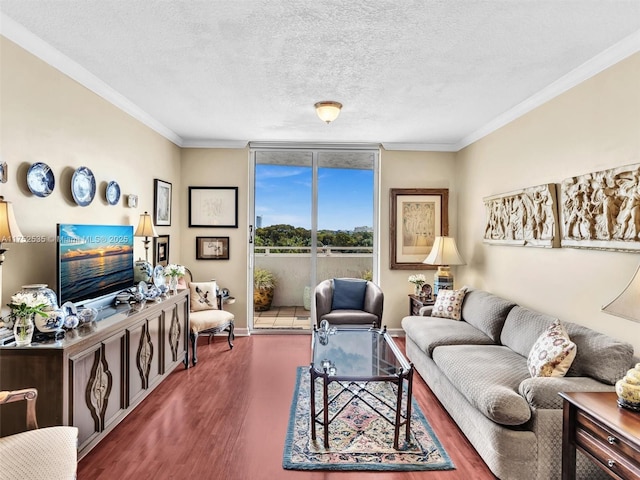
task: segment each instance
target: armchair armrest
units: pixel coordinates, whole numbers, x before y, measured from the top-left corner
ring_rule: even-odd
[[[28,430],[38,429],[36,414],[36,401],[38,393],[36,388],[28,388],[26,389],[11,391],[4,391],[0,392],[0,405],[23,400],[27,402],[26,421],[26,426]]]

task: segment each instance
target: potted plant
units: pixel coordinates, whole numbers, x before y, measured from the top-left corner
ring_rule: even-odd
[[[254,271],[254,311],[266,311],[270,309],[273,298],[274,292],[277,282],[273,273],[263,268],[256,268]]]

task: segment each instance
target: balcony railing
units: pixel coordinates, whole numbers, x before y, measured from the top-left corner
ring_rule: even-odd
[[[276,277],[279,286],[275,289],[273,307],[292,306],[309,306],[310,296],[312,290],[311,279],[311,247],[283,246],[270,246],[268,247],[254,247],[255,267],[271,271]],[[317,247],[317,276],[319,280],[340,277],[363,278],[371,272],[372,268],[373,251],[372,247]]]

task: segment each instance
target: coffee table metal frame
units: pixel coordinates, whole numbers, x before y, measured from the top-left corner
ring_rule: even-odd
[[[312,439],[316,440],[316,424],[322,425],[324,432],[324,447],[329,449],[329,425],[346,407],[353,400],[358,398],[384,419],[394,426],[394,448],[398,451],[400,429],[405,426],[405,440],[409,443],[412,400],[413,365],[407,361],[384,326],[382,329],[368,328],[340,328],[334,333],[346,332],[362,332],[363,339],[370,339],[373,331],[382,337],[400,366],[396,371],[383,375],[343,375],[332,373],[326,366],[319,369],[314,364],[314,351],[319,340],[318,329],[314,327],[312,346],[311,364],[309,368],[310,376],[310,412],[311,434]],[[367,388],[370,382],[387,382],[396,385],[397,394],[395,404],[391,404]],[[379,410],[364,398],[364,394],[370,395],[385,405],[390,411],[395,412],[392,419]],[[344,393],[351,396],[339,410],[330,417],[329,412],[329,406],[336,401]],[[322,395],[323,403],[320,411],[316,411],[316,398],[315,394],[317,377],[322,379]],[[329,385],[334,381],[342,388],[330,398],[329,394]],[[405,409],[401,408],[405,397]]]

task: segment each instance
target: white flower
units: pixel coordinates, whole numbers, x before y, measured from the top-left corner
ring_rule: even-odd
[[[164,274],[165,276],[174,277],[181,277],[185,275],[185,267],[181,265],[173,264],[168,264],[164,269]]]
[[[43,310],[49,306],[47,297],[40,293],[33,294],[31,293],[16,293],[11,298],[11,303],[7,305],[12,309],[14,315],[21,316],[25,316],[37,313],[45,317],[48,315]]]
[[[408,281],[416,285],[422,285],[426,283],[426,277],[422,274],[415,274],[409,276]]]

